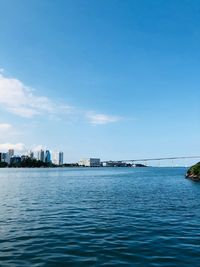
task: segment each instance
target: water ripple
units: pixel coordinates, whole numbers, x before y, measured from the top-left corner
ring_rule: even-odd
[[[153,266],[171,267],[199,266],[200,254],[200,229],[199,225],[200,217],[200,185],[190,182],[184,178],[185,168],[131,169],[108,169],[43,169],[1,170],[0,175],[0,267],[20,266],[48,267],[77,266]]]

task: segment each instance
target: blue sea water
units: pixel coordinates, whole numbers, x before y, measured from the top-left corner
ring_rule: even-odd
[[[171,267],[178,266],[200,266],[200,184],[184,179],[185,168],[97,168],[92,169],[84,168],[64,168],[60,169],[0,169],[0,267],[43,266],[50,267],[59,266],[156,266]]]

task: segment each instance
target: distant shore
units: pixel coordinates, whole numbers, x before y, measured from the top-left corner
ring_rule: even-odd
[[[103,167],[107,168],[116,167],[124,167],[128,168],[133,167],[147,167],[146,165],[140,164],[133,164],[135,165],[119,162],[120,163],[112,162],[112,165],[109,161],[109,165],[105,166],[101,163],[100,165],[94,166],[87,166],[81,165],[77,163],[65,163],[61,165],[57,165],[52,163],[53,162],[44,162],[40,160],[29,158],[31,157],[26,157],[19,161],[14,161],[9,164],[10,163],[4,162],[0,162],[0,168],[59,168],[57,167],[63,168],[70,167],[75,168],[79,168],[81,167],[86,168]]]
[[[1,166],[0,164],[0,169],[9,168],[21,168],[19,169],[28,168],[78,168],[76,169],[81,168],[89,169],[96,168],[107,168],[105,169],[114,168],[145,168],[149,166],[100,166],[96,167],[86,166],[69,166],[71,165],[64,166],[66,165],[58,166],[60,165],[52,166],[7,166],[9,165],[5,166]]]

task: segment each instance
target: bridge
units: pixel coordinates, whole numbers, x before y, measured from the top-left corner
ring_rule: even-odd
[[[174,161],[177,160],[183,160],[196,159],[200,159],[200,156],[181,156],[177,157],[168,157],[148,158],[132,159],[118,160],[102,161],[103,164],[110,164],[115,163],[122,164],[129,163],[135,165],[133,164],[141,163],[141,162],[146,165],[147,165],[147,161],[148,162],[156,161],[160,163],[160,161],[171,161],[172,163],[172,165],[174,165]]]

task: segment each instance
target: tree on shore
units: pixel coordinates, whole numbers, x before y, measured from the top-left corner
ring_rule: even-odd
[[[5,162],[0,162],[0,168],[4,168],[8,166],[9,165]]]
[[[30,157],[26,157],[24,158],[19,162],[14,162],[10,164],[9,163],[9,167],[18,168],[34,168],[47,167],[45,168],[52,167],[57,167],[57,165],[50,163],[52,162],[47,163],[36,159],[31,159]]]

